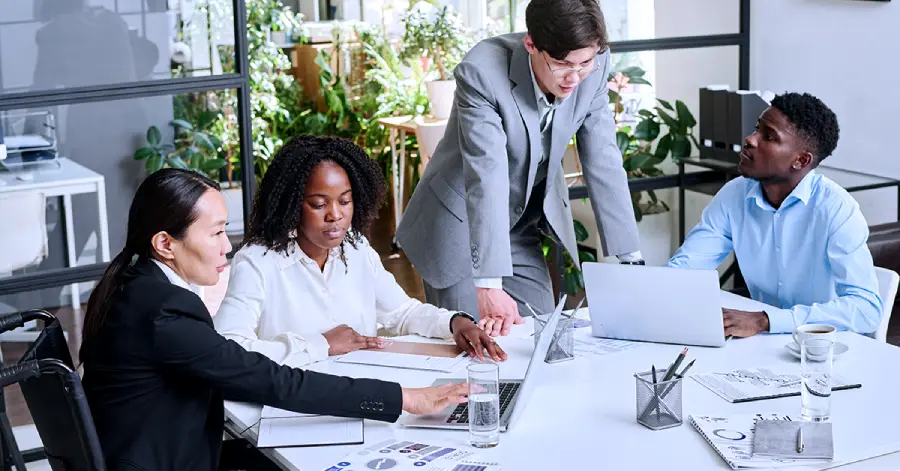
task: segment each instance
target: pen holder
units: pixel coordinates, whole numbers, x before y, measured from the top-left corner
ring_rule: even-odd
[[[658,430],[678,426],[683,423],[682,412],[682,378],[676,377],[668,381],[662,382],[668,370],[660,368],[657,372],[658,383],[654,384],[652,375],[650,371],[635,374],[636,386],[636,414],[637,422],[653,430]]]
[[[574,318],[570,318],[563,316],[559,321],[554,336],[551,340],[551,343],[545,358],[545,362],[550,363],[555,363],[574,359]]]

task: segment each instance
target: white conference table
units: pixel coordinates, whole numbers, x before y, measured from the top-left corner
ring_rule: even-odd
[[[633,349],[602,356],[581,357],[562,363],[546,365],[524,413],[509,431],[501,434],[499,447],[481,451],[483,457],[502,464],[504,470],[597,469],[631,470],[658,468],[693,470],[724,470],[731,469],[689,423],[688,415],[726,415],[748,413],[776,413],[800,416],[800,396],[738,404],[728,403],[695,381],[687,378],[683,386],[684,425],[659,431],[650,430],[635,422],[635,373],[670,364],[683,346],[645,343]],[[900,470],[900,437],[900,409],[894,405],[900,388],[900,349],[861,335],[843,332],[836,337],[850,349],[834,361],[834,373],[862,383],[861,389],[838,391],[832,395],[832,421],[834,425],[836,461],[826,465],[791,468],[807,470],[837,467],[846,471]],[[262,450],[285,470],[322,471],[347,454],[387,439],[448,442],[458,446],[467,446],[468,432],[406,428],[399,424],[365,421],[365,445],[266,449]],[[799,361],[784,349],[791,336],[762,334],[748,339],[732,339],[722,348],[691,347],[685,362],[697,359],[690,373],[731,371],[736,368],[779,365],[799,371]],[[309,367],[318,371],[355,377],[375,377],[413,387],[429,386],[435,378],[443,376],[465,377],[464,365],[453,375],[324,361]],[[511,357],[500,366],[501,379],[523,378],[534,343],[528,336],[532,328],[530,317],[523,326],[516,326],[510,336],[497,340]],[[226,426],[254,441],[261,407],[226,401]]]

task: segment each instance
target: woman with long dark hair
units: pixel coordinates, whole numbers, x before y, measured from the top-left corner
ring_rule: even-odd
[[[380,167],[362,148],[347,140],[328,136],[296,136],[283,146],[272,161],[257,193],[245,246],[235,255],[232,263],[228,290],[215,319],[215,326],[221,334],[280,363],[296,367],[360,349],[379,348],[384,343],[377,335],[378,325],[393,335],[416,334],[427,337],[453,339],[459,347],[474,357],[504,361],[507,355],[467,313],[443,309],[410,297],[384,267],[379,256],[366,237],[384,201],[386,183]]]
[[[125,247],[112,262],[89,298],[80,357],[84,367],[84,386],[109,470],[216,470],[222,445],[225,399],[264,404],[300,412],[395,421],[403,410],[412,413],[434,413],[453,403],[465,402],[466,387],[462,384],[441,388],[406,389],[395,383],[333,376],[280,366],[259,353],[250,352],[215,332],[210,314],[194,289],[195,285],[216,285],[231,247],[224,232],[227,210],[216,182],[189,170],[165,169],[151,174],[138,188],[130,209]]]

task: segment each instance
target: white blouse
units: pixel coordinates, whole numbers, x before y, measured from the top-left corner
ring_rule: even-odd
[[[258,352],[281,364],[296,367],[327,359],[329,344],[322,334],[344,323],[362,335],[375,336],[379,324],[395,335],[417,334],[428,337],[451,338],[450,319],[455,313],[409,297],[383,265],[379,256],[366,240],[361,240],[357,249],[344,243],[346,264],[340,259],[340,248],[330,251],[323,270],[294,243],[287,256],[259,245],[248,245],[239,250],[232,260],[228,290],[214,320],[216,330],[225,337],[236,341],[249,350]]]

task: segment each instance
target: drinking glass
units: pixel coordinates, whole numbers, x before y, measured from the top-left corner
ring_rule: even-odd
[[[834,342],[828,339],[808,338],[801,342],[801,419],[817,422],[830,420],[831,396],[831,383],[833,363]]]
[[[499,369],[497,363],[487,362],[473,362],[467,366],[469,390],[468,404],[469,424],[469,439],[472,446],[478,448],[489,448],[498,445],[499,441],[500,422],[499,411]]]

